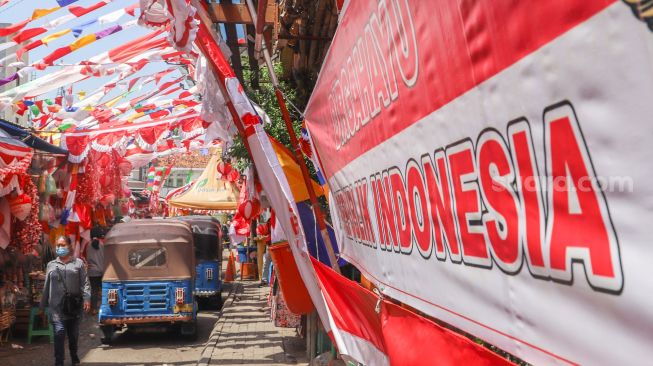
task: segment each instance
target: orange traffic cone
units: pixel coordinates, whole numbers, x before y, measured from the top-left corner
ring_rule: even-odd
[[[235,261],[232,250],[231,252],[230,250],[230,255],[228,261],[226,269],[224,282],[232,282],[234,281],[235,269]]]

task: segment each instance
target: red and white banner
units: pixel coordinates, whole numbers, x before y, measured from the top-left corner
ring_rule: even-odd
[[[340,24],[306,112],[306,120],[332,191],[332,213],[338,230],[341,255],[374,280],[383,293],[479,337],[533,364],[637,364],[653,357],[653,309],[648,298],[653,291],[649,268],[653,255],[650,203],[653,199],[649,168],[653,83],[652,61],[653,35],[637,2],[565,0],[534,1],[484,0],[445,0],[434,2],[413,0],[351,1]]]

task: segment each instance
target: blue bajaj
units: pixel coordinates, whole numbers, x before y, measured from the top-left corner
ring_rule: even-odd
[[[186,223],[170,220],[135,220],[117,225],[107,234],[105,241],[105,268],[102,284],[102,302],[99,314],[99,322],[103,334],[102,343],[109,344],[115,331],[124,327],[135,328],[140,326],[163,325],[172,325],[179,328],[181,334],[190,338],[195,338],[197,333],[197,308],[193,295],[195,277],[194,244],[190,226]]]
[[[201,308],[205,308],[220,309],[222,305],[222,282],[221,278],[222,246],[222,239],[220,222],[217,219],[210,216],[182,216],[174,219],[186,222],[191,226],[193,234],[195,246],[196,273],[195,286],[195,295]]]

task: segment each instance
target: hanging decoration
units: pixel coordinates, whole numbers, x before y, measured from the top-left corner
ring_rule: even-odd
[[[32,200],[28,194],[23,193],[16,195],[11,195],[7,197],[8,201],[9,201],[11,214],[19,220],[24,221],[29,215],[32,208]]]
[[[21,198],[21,201],[26,202],[29,200],[29,204],[31,208],[24,220],[17,220],[13,226],[10,245],[18,248],[21,252],[26,254],[31,252],[38,243],[42,232],[42,228],[38,220],[39,197],[37,188],[28,175],[22,174],[19,179],[20,185],[23,189],[24,194],[28,198]],[[28,203],[22,203],[26,205]]]
[[[257,217],[260,213],[261,207],[259,199],[254,197],[255,198],[248,199],[244,201],[240,204],[238,208],[238,212],[245,220],[249,221]]]
[[[4,198],[0,198],[0,248],[6,249],[10,242],[11,226],[11,217],[9,205],[8,201]]]

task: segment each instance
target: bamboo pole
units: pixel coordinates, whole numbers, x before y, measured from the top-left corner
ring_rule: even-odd
[[[298,139],[293,128],[289,113],[282,93],[279,87],[278,79],[274,70],[270,55],[264,40],[262,42],[262,49],[265,60],[275,92],[275,95],[280,108],[285,125],[290,138],[293,149],[302,173],[303,178],[307,189],[319,229],[326,248],[332,269],[338,273],[340,272],[331,241],[328,232],[325,219],[312,184],[312,180],[309,174]],[[246,0],[253,21],[256,22],[257,16],[252,0]]]

